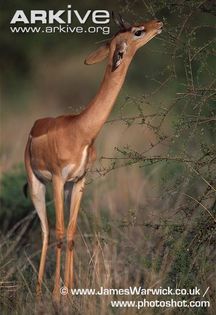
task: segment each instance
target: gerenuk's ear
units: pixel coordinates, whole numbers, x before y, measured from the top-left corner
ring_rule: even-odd
[[[84,63],[87,65],[89,65],[101,62],[102,61],[108,56],[109,52],[109,43],[107,43],[103,45],[96,50],[91,53],[85,60]]]
[[[116,48],[113,55],[112,66],[112,72],[116,70],[122,62],[123,59],[126,51],[127,50],[127,46],[126,42],[123,41],[119,43],[116,46]]]

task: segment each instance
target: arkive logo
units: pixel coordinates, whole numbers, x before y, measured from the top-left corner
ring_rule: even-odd
[[[109,11],[105,10],[88,10],[82,14],[77,9],[71,9],[71,5],[67,5],[67,10],[32,10],[27,14],[22,10],[17,10],[14,14],[10,22],[11,25],[16,25],[16,26],[10,28],[12,32],[17,33],[27,33],[31,32],[36,33],[54,33],[58,32],[63,33],[96,33],[101,32],[104,34],[109,34],[111,29],[107,25],[110,21],[110,15]],[[85,29],[84,27],[87,22],[93,26],[90,26]],[[34,25],[34,27],[26,27],[26,25]],[[36,23],[38,25],[42,25],[44,26],[36,27]],[[17,27],[18,23],[19,27]]]

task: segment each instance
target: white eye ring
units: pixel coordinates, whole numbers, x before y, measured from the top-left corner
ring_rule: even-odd
[[[144,26],[139,26],[141,27],[135,27],[131,30],[133,31],[134,39],[136,40],[143,37],[144,36],[146,31]]]
[[[137,37],[139,37],[146,31],[142,30],[136,30],[138,31],[134,32],[134,35]]]

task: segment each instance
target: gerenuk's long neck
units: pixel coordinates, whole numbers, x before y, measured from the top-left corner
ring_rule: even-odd
[[[95,138],[106,121],[112,109],[116,99],[122,86],[130,63],[132,58],[128,56],[116,70],[112,72],[110,63],[108,63],[103,80],[99,89],[97,93],[93,99],[86,108],[79,116],[79,124],[84,128],[86,133],[90,139],[94,140]]]

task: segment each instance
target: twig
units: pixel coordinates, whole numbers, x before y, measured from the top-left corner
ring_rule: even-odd
[[[216,224],[216,218],[214,218],[214,216],[212,214],[203,204],[193,197],[185,193],[181,193],[184,195],[188,197],[196,202],[202,207],[204,208],[214,221]]]

